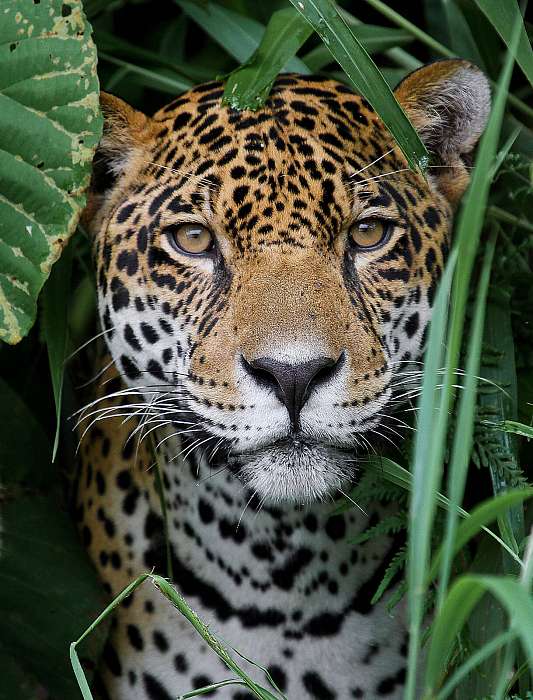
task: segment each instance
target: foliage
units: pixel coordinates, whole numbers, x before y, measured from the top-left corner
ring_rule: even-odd
[[[454,247],[438,297],[423,377],[413,376],[411,405],[400,415],[415,428],[412,439],[364,463],[360,483],[339,508],[362,507],[375,500],[399,504],[396,512],[359,537],[398,537],[398,551],[375,594],[375,601],[392,586],[392,605],[405,593],[410,608],[411,644],[406,700],[412,700],[417,667],[422,664],[426,699],[531,698],[530,667],[533,660],[532,558],[525,541],[532,520],[528,510],[533,412],[533,226],[527,218],[532,206],[533,110],[531,106],[533,57],[515,0],[430,0],[413,4],[316,0],[309,2],[234,0],[162,0],[155,5],[147,0],[85,0],[84,5],[99,52],[100,85],[148,113],[194,84],[226,75],[226,99],[236,107],[260,105],[279,70],[315,71],[351,82],[372,102],[415,165],[425,161],[423,150],[390,96],[390,87],[424,61],[457,55],[473,60],[488,73],[494,87],[495,105],[490,125],[477,154],[471,187],[458,216]],[[77,365],[64,372],[65,358],[97,333],[90,243],[79,229],[46,282],[50,269],[74,229],[81,210],[92,151],[99,135],[93,48],[79,2],[0,0],[0,11],[20,5],[20,20],[1,22],[0,35],[0,257],[0,325],[3,338],[13,342],[29,334],[17,347],[0,347],[2,374],[0,412],[0,466],[3,542],[0,557],[0,663],[6,670],[0,696],[32,698],[43,684],[59,699],[79,697],[67,658],[68,643],[77,638],[70,656],[85,697],[91,697],[83,675],[98,656],[106,626],[89,625],[103,605],[98,585],[64,511],[75,447],[67,417],[75,410]],[[237,658],[221,647],[181,598],[162,578],[150,578],[227,663],[235,678],[259,698],[280,697],[275,687],[242,677]],[[96,620],[100,623],[141,580],[137,580]],[[436,615],[427,630],[421,623],[432,605]],[[77,644],[83,636],[83,649],[84,671],[78,661]],[[33,239],[26,234],[29,224],[43,232]],[[43,594],[52,602],[53,616],[46,615]],[[43,81],[51,62],[62,68]],[[43,285],[37,325],[30,331]],[[418,652],[426,644],[426,662]]]
[[[0,339],[16,344],[28,331],[35,318],[37,297],[53,265],[74,230],[85,203],[84,191],[87,186],[95,147],[102,131],[97,98],[96,53],[80,0],[63,3],[57,0],[42,4],[26,0],[16,3],[3,2],[0,32],[0,168],[3,175],[0,205]]]

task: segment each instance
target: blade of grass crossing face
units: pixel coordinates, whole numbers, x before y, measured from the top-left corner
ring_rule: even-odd
[[[78,639],[70,644],[69,654],[74,673],[82,694],[83,700],[94,700],[90,690],[82,667],[80,663],[77,651],[77,646],[101,623],[116,607],[149,577],[147,573],[140,576],[123,589],[84,632]]]
[[[223,101],[235,109],[257,109],[263,105],[278,74],[294,56],[311,34],[312,29],[308,22],[298,13],[290,7],[274,12],[268,24],[260,44],[252,56],[245,64],[234,71],[228,78],[224,92]],[[306,65],[298,59],[296,63],[298,71],[306,74],[310,72]]]
[[[404,154],[411,168],[423,171],[428,164],[428,154],[415,129],[411,124],[379,70],[360,42],[356,38],[346,22],[339,12],[332,0],[290,0],[294,7],[305,17],[322,39],[344,71],[355,88],[371,104],[393,136]]]
[[[164,595],[190,623],[225,664],[231,670],[236,673],[256,697],[266,700],[279,700],[275,696],[265,689],[257,685],[238,665],[231,656],[227,650],[211,633],[205,624],[188,605],[182,596],[173,587],[168,581],[157,575],[149,575],[154,584]]]
[[[473,320],[469,334],[466,371],[463,390],[460,395],[457,421],[454,433],[452,452],[448,474],[448,486],[447,491],[451,506],[447,514],[446,528],[440,573],[437,608],[441,607],[448,587],[451,566],[454,550],[454,543],[457,526],[457,516],[456,507],[462,503],[472,444],[474,416],[476,408],[477,378],[479,371],[487,294],[496,242],[495,228],[486,246],[479,282]]]
[[[408,594],[409,628],[410,635],[406,692],[406,699],[415,700],[416,670],[420,644],[420,630],[422,622],[432,526],[436,505],[436,497],[441,477],[442,463],[440,453],[434,454],[434,441],[435,423],[439,416],[438,395],[437,388],[441,380],[439,370],[443,363],[445,333],[450,290],[457,259],[457,252],[453,250],[444,272],[437,295],[430,326],[427,350],[425,354],[425,363],[418,429],[415,437],[413,468],[413,488],[410,501],[407,572]]]

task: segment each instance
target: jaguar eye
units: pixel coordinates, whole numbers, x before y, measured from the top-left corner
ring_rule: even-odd
[[[200,224],[194,223],[188,223],[173,227],[168,227],[166,231],[172,245],[180,252],[190,255],[200,255],[209,251],[213,246],[214,242],[212,233],[208,228]]]
[[[357,249],[362,250],[367,250],[374,249],[385,243],[389,239],[394,226],[393,222],[386,219],[372,218],[368,218],[357,222],[351,227],[349,235],[351,244]]]

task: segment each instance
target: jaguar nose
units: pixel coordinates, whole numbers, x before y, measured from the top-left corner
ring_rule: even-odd
[[[337,360],[329,357],[321,356],[299,364],[292,364],[284,363],[269,357],[263,357],[248,361],[242,357],[244,367],[248,373],[257,383],[272,390],[287,409],[291,420],[292,428],[295,433],[299,428],[299,420],[301,411],[307,400],[313,388],[333,377],[343,363],[344,353],[342,353]]]

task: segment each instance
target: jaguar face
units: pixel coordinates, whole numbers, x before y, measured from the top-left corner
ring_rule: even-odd
[[[100,318],[113,359],[127,384],[143,392],[153,414],[181,431],[188,447],[223,456],[234,472],[262,499],[304,501],[325,497],[353,478],[357,453],[387,420],[403,364],[420,356],[436,290],[448,249],[452,212],[469,180],[462,157],[472,150],[485,124],[491,100],[487,81],[476,67],[459,60],[437,62],[412,74],[397,87],[397,97],[435,158],[427,177],[411,171],[386,128],[367,102],[342,84],[330,80],[289,75],[279,77],[265,106],[255,112],[238,112],[221,105],[222,87],[218,82],[198,86],[149,118],[112,96],[102,95],[105,130],[95,161],[93,188],[84,219],[95,237]]]

